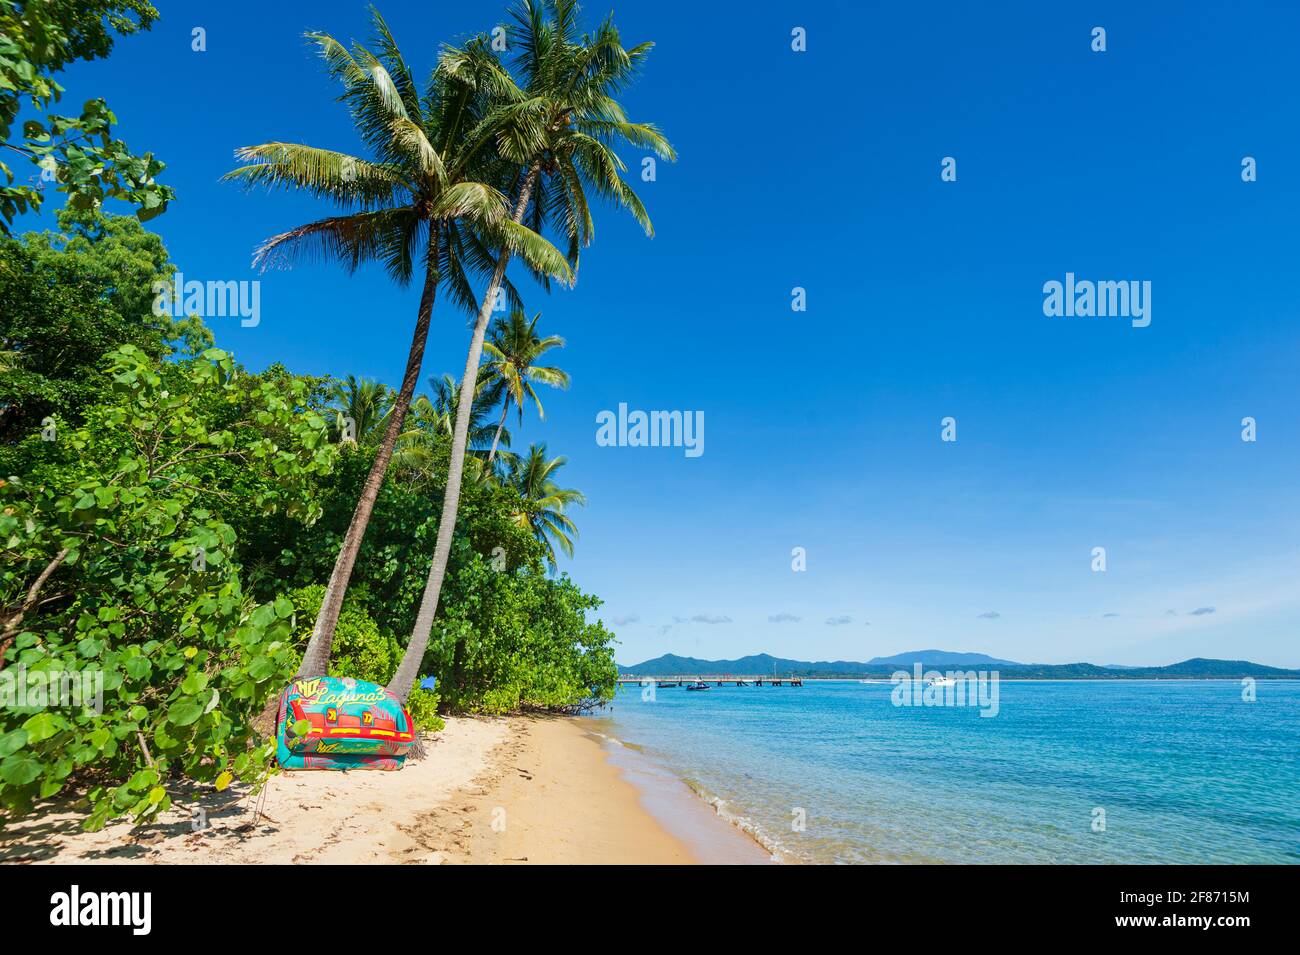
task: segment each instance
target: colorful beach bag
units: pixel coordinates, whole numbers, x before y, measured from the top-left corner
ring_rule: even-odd
[[[277,720],[277,760],[287,770],[400,770],[415,740],[412,717],[395,695],[377,684],[348,678],[315,677],[296,680],[282,693]],[[299,734],[305,721],[307,732]]]

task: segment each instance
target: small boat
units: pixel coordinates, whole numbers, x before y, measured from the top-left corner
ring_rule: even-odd
[[[939,688],[956,686],[954,678],[944,676],[931,678],[926,685]]]
[[[686,689],[690,691],[710,690],[709,683],[702,681],[686,685]]]
[[[674,687],[680,685],[679,683],[673,682],[660,681],[656,683],[656,688],[667,688]]]

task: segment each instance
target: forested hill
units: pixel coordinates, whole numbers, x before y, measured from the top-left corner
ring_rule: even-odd
[[[709,674],[763,675],[768,674],[828,678],[886,678],[899,669],[909,669],[917,663],[928,669],[998,670],[1002,679],[1239,679],[1245,677],[1264,679],[1300,679],[1300,670],[1278,668],[1251,662],[1196,658],[1160,667],[1114,667],[1081,662],[1068,664],[1027,664],[1001,660],[983,654],[950,652],[930,650],[899,654],[864,662],[842,661],[801,661],[760,654],[729,660],[709,660],[668,654],[630,666],[619,666],[620,674],[651,676]]]

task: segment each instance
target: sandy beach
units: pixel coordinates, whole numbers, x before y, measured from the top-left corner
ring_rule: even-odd
[[[710,813],[700,800],[671,802],[672,826],[666,829],[647,808],[647,797],[608,757],[606,746],[577,720],[561,718],[448,718],[446,730],[426,738],[427,756],[395,773],[302,772],[277,774],[258,796],[234,786],[222,794],[209,787],[178,794],[177,804],[157,823],[136,829],[121,823],[94,834],[81,831],[79,813],[57,806],[10,823],[0,836],[0,862],[197,864],[318,863],[690,864],[699,861],[766,861],[766,853]],[[665,792],[647,794],[662,818]]]

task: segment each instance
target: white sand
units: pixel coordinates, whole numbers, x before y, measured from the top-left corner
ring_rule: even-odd
[[[445,731],[424,738],[428,755],[396,772],[284,772],[270,779],[259,798],[236,786],[222,794],[206,786],[192,805],[201,807],[209,826],[201,826],[189,807],[174,806],[158,822],[135,831],[122,822],[94,834],[80,830],[81,815],[67,810],[35,815],[13,822],[0,833],[0,862],[43,861],[58,863],[130,862],[207,864],[286,863],[348,863],[425,861],[425,856],[402,830],[402,826],[467,787],[488,768],[490,753],[511,731],[507,720],[448,719]],[[260,801],[262,816],[254,817]]]
[[[638,790],[609,762],[601,743],[570,718],[448,719],[445,731],[425,739],[428,755],[396,772],[298,772],[275,775],[258,797],[237,786],[219,794],[210,785],[172,794],[177,803],[157,822],[135,830],[123,822],[91,834],[80,829],[81,815],[65,802],[9,824],[0,834],[0,862],[197,864],[408,863],[688,863],[696,861],[687,846],[658,823],[644,805]]]

